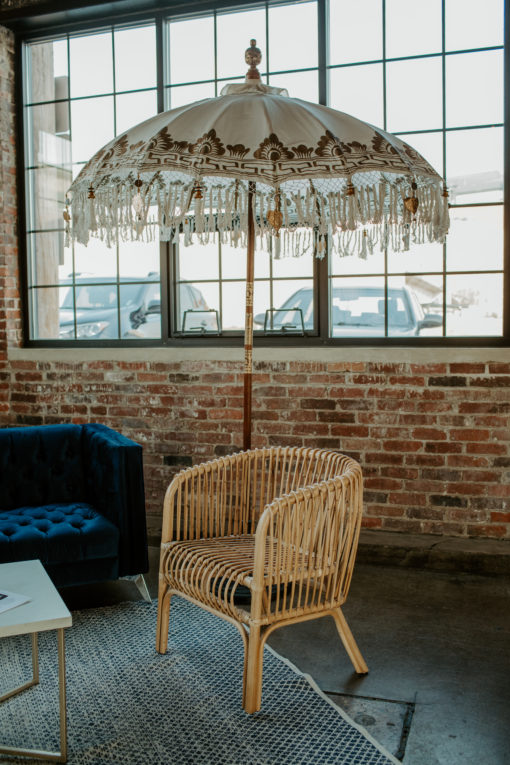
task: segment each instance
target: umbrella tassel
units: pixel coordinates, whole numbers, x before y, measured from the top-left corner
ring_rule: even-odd
[[[305,201],[306,219],[309,224],[313,225],[313,221],[315,210],[315,197],[313,200],[313,207],[311,210],[311,199],[312,195],[309,187],[307,187]]]
[[[357,204],[359,215],[359,219],[362,224],[366,223],[365,197],[363,186],[357,189],[356,199],[357,197]]]
[[[207,241],[209,241],[209,234],[211,230],[211,224],[213,220],[213,214],[214,207],[213,192],[212,183],[209,189],[209,213],[207,217],[207,230],[208,236]]]
[[[334,193],[330,192],[327,197],[328,201],[329,215],[329,222],[332,228],[336,228],[337,223],[336,210],[336,197]]]
[[[292,198],[294,202],[296,208],[297,220],[300,226],[304,225],[304,220],[302,204],[302,198],[300,194],[292,194]]]
[[[356,226],[355,206],[356,202],[356,196],[355,198],[356,191],[350,180],[347,186],[347,228],[350,230],[355,230]]]
[[[445,185],[442,192],[442,208],[441,225],[440,234],[443,240],[447,233],[448,233],[450,220],[449,219],[449,205],[448,201],[449,195]]]
[[[287,229],[289,225],[289,207],[290,203],[287,197],[285,195],[283,198],[283,214],[284,228]]]

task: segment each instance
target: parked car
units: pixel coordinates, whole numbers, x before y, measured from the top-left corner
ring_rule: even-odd
[[[59,310],[59,339],[105,339],[132,338],[157,338],[161,336],[161,291],[158,273],[150,273],[146,278],[124,278],[119,289],[114,278],[108,277],[79,276],[74,279],[74,290],[72,279],[61,281],[61,287],[68,287],[64,294]],[[181,284],[179,292],[180,309],[179,329],[184,311],[209,311],[208,306],[200,290],[190,284]],[[210,319],[208,314],[200,314],[200,320],[207,329]],[[75,328],[74,307],[76,307],[76,337]]]
[[[332,291],[331,313],[332,337],[372,337],[383,336],[385,331],[385,296],[383,287],[357,285],[347,287],[335,287]],[[442,315],[435,313],[425,314],[414,292],[406,287],[388,288],[388,331],[390,335],[407,336],[416,336],[423,333],[438,334],[442,326]],[[257,314],[254,318],[255,324],[273,331],[312,331],[314,326],[313,303],[313,288],[301,288],[285,301],[280,308],[271,312]]]

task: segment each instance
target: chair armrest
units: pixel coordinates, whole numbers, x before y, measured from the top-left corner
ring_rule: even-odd
[[[327,603],[331,609],[341,604],[346,598],[350,583],[358,544],[362,512],[362,478],[360,466],[352,460],[345,474],[289,493],[275,500],[266,507],[259,521],[256,532],[252,592],[252,617],[258,619],[276,591],[271,608],[279,612],[297,609],[301,612],[313,611]]]
[[[99,512],[116,525],[120,532],[119,549],[119,576],[131,575],[145,573],[148,569],[148,557],[143,470],[142,447],[138,444],[119,433],[101,424],[92,423],[83,425],[83,435],[82,448],[87,499]]]

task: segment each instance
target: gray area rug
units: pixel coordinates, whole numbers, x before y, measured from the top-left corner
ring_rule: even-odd
[[[175,596],[171,605],[169,651],[164,657],[155,652],[156,603],[126,603],[112,607],[74,612],[72,627],[66,631],[69,764],[78,765],[121,763],[125,765],[272,765],[323,764],[330,765],[385,765],[399,762],[321,693],[309,678],[269,649],[265,651],[262,709],[253,716],[246,715],[241,708],[243,656],[242,641],[235,627]],[[40,634],[41,684],[0,705],[0,737],[4,745],[58,749],[58,676],[56,632]],[[0,693],[30,678],[30,636],[0,639]]]

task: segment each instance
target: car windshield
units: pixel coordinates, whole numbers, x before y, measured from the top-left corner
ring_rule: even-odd
[[[74,305],[80,310],[95,309],[111,309],[117,307],[117,286],[114,282],[97,285],[77,285],[75,289],[75,302],[73,302],[73,290],[71,285],[68,289],[61,304],[61,308],[73,309]],[[121,292],[123,306],[136,306],[140,292],[141,284],[123,284]]]
[[[334,289],[332,303],[332,326],[384,327],[385,319],[385,308],[384,291],[380,289],[358,288]],[[388,326],[404,328],[410,325],[411,318],[404,292],[390,289],[388,296]]]

